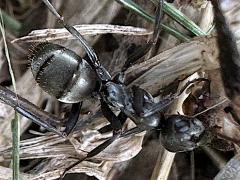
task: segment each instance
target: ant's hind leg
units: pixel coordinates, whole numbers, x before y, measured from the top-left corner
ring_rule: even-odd
[[[48,0],[42,0],[46,5],[51,12],[56,16],[59,21],[73,36],[78,39],[82,47],[84,48],[87,53],[89,57],[92,61],[92,63],[99,63],[97,59],[97,57],[94,51],[91,47],[83,37],[75,28],[71,26],[66,23],[65,23],[64,19],[65,18],[60,15],[59,14],[56,10]]]
[[[70,114],[68,119],[65,124],[65,128],[64,133],[67,135],[69,135],[76,125],[76,124],[78,121],[81,108],[82,104],[82,102],[78,102],[80,103],[74,103],[72,106]]]

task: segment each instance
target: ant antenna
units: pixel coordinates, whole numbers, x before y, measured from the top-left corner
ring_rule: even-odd
[[[216,104],[198,113],[190,117],[194,118],[212,109],[213,109],[222,104],[228,100],[229,99],[225,98]]]

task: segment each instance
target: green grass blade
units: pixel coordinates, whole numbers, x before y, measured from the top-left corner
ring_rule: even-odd
[[[164,1],[163,8],[164,12],[170,16],[172,18],[179,23],[184,27],[195,35],[198,36],[203,36],[208,34],[203,31],[202,31],[200,27],[198,26],[186,16],[180,11],[173,6],[171,4]],[[150,0],[156,5],[158,4],[157,0]]]
[[[15,112],[15,117],[12,122],[12,128],[13,146],[13,150],[12,154],[13,162],[13,180],[19,180],[20,170],[19,172],[20,162],[19,154],[20,138],[20,119],[19,115]],[[2,17],[2,12],[0,8],[0,14],[1,18],[0,25],[0,30],[2,34],[5,50],[5,54],[8,62],[9,70],[11,76],[13,87],[16,94],[16,83],[14,75],[11,64],[8,48],[6,41],[4,26],[3,18]]]
[[[143,9],[138,5],[131,0],[114,0],[117,2],[127,9],[134,12],[135,13],[139,15],[149,21],[153,23],[154,23],[155,19],[154,16],[152,16],[149,14]],[[187,36],[182,33],[176,29],[172,27],[161,24],[164,31],[172,35],[178,39],[182,41],[189,41],[190,39],[191,38]]]
[[[5,27],[9,30],[16,35],[19,35],[19,33],[22,27],[22,24],[18,21],[7,14],[7,13],[0,9],[0,10],[2,13],[2,17]]]
[[[13,180],[19,180],[20,172],[19,167],[20,169],[20,158],[19,154],[20,148],[20,116],[19,114],[15,112],[15,116],[11,123],[12,134],[13,142],[13,149],[12,154],[13,164],[12,169],[13,167]]]

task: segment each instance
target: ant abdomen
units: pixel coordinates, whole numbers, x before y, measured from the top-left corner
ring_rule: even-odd
[[[37,82],[42,89],[51,95],[55,96],[59,100],[66,103],[75,103],[81,101],[90,95],[95,90],[97,77],[95,72],[88,63],[79,56],[74,52],[59,45],[48,43],[43,43],[34,47],[32,55],[30,56],[31,64],[31,69],[34,77]]]

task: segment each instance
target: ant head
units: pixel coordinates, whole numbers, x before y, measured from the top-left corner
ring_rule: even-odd
[[[205,129],[201,121],[196,118],[192,118],[181,115],[172,115],[170,116],[164,120],[162,127],[161,138],[163,145],[166,149],[172,152],[179,152],[190,151],[199,146],[200,144],[205,131]]]
[[[61,101],[67,103],[75,103],[81,101],[88,96],[95,90],[96,84],[96,75],[95,71],[91,68],[89,64],[74,52],[63,47],[59,45],[48,43],[42,43],[33,48],[33,52],[30,56],[31,64],[31,69],[34,77],[41,88],[45,91],[59,99]]]

